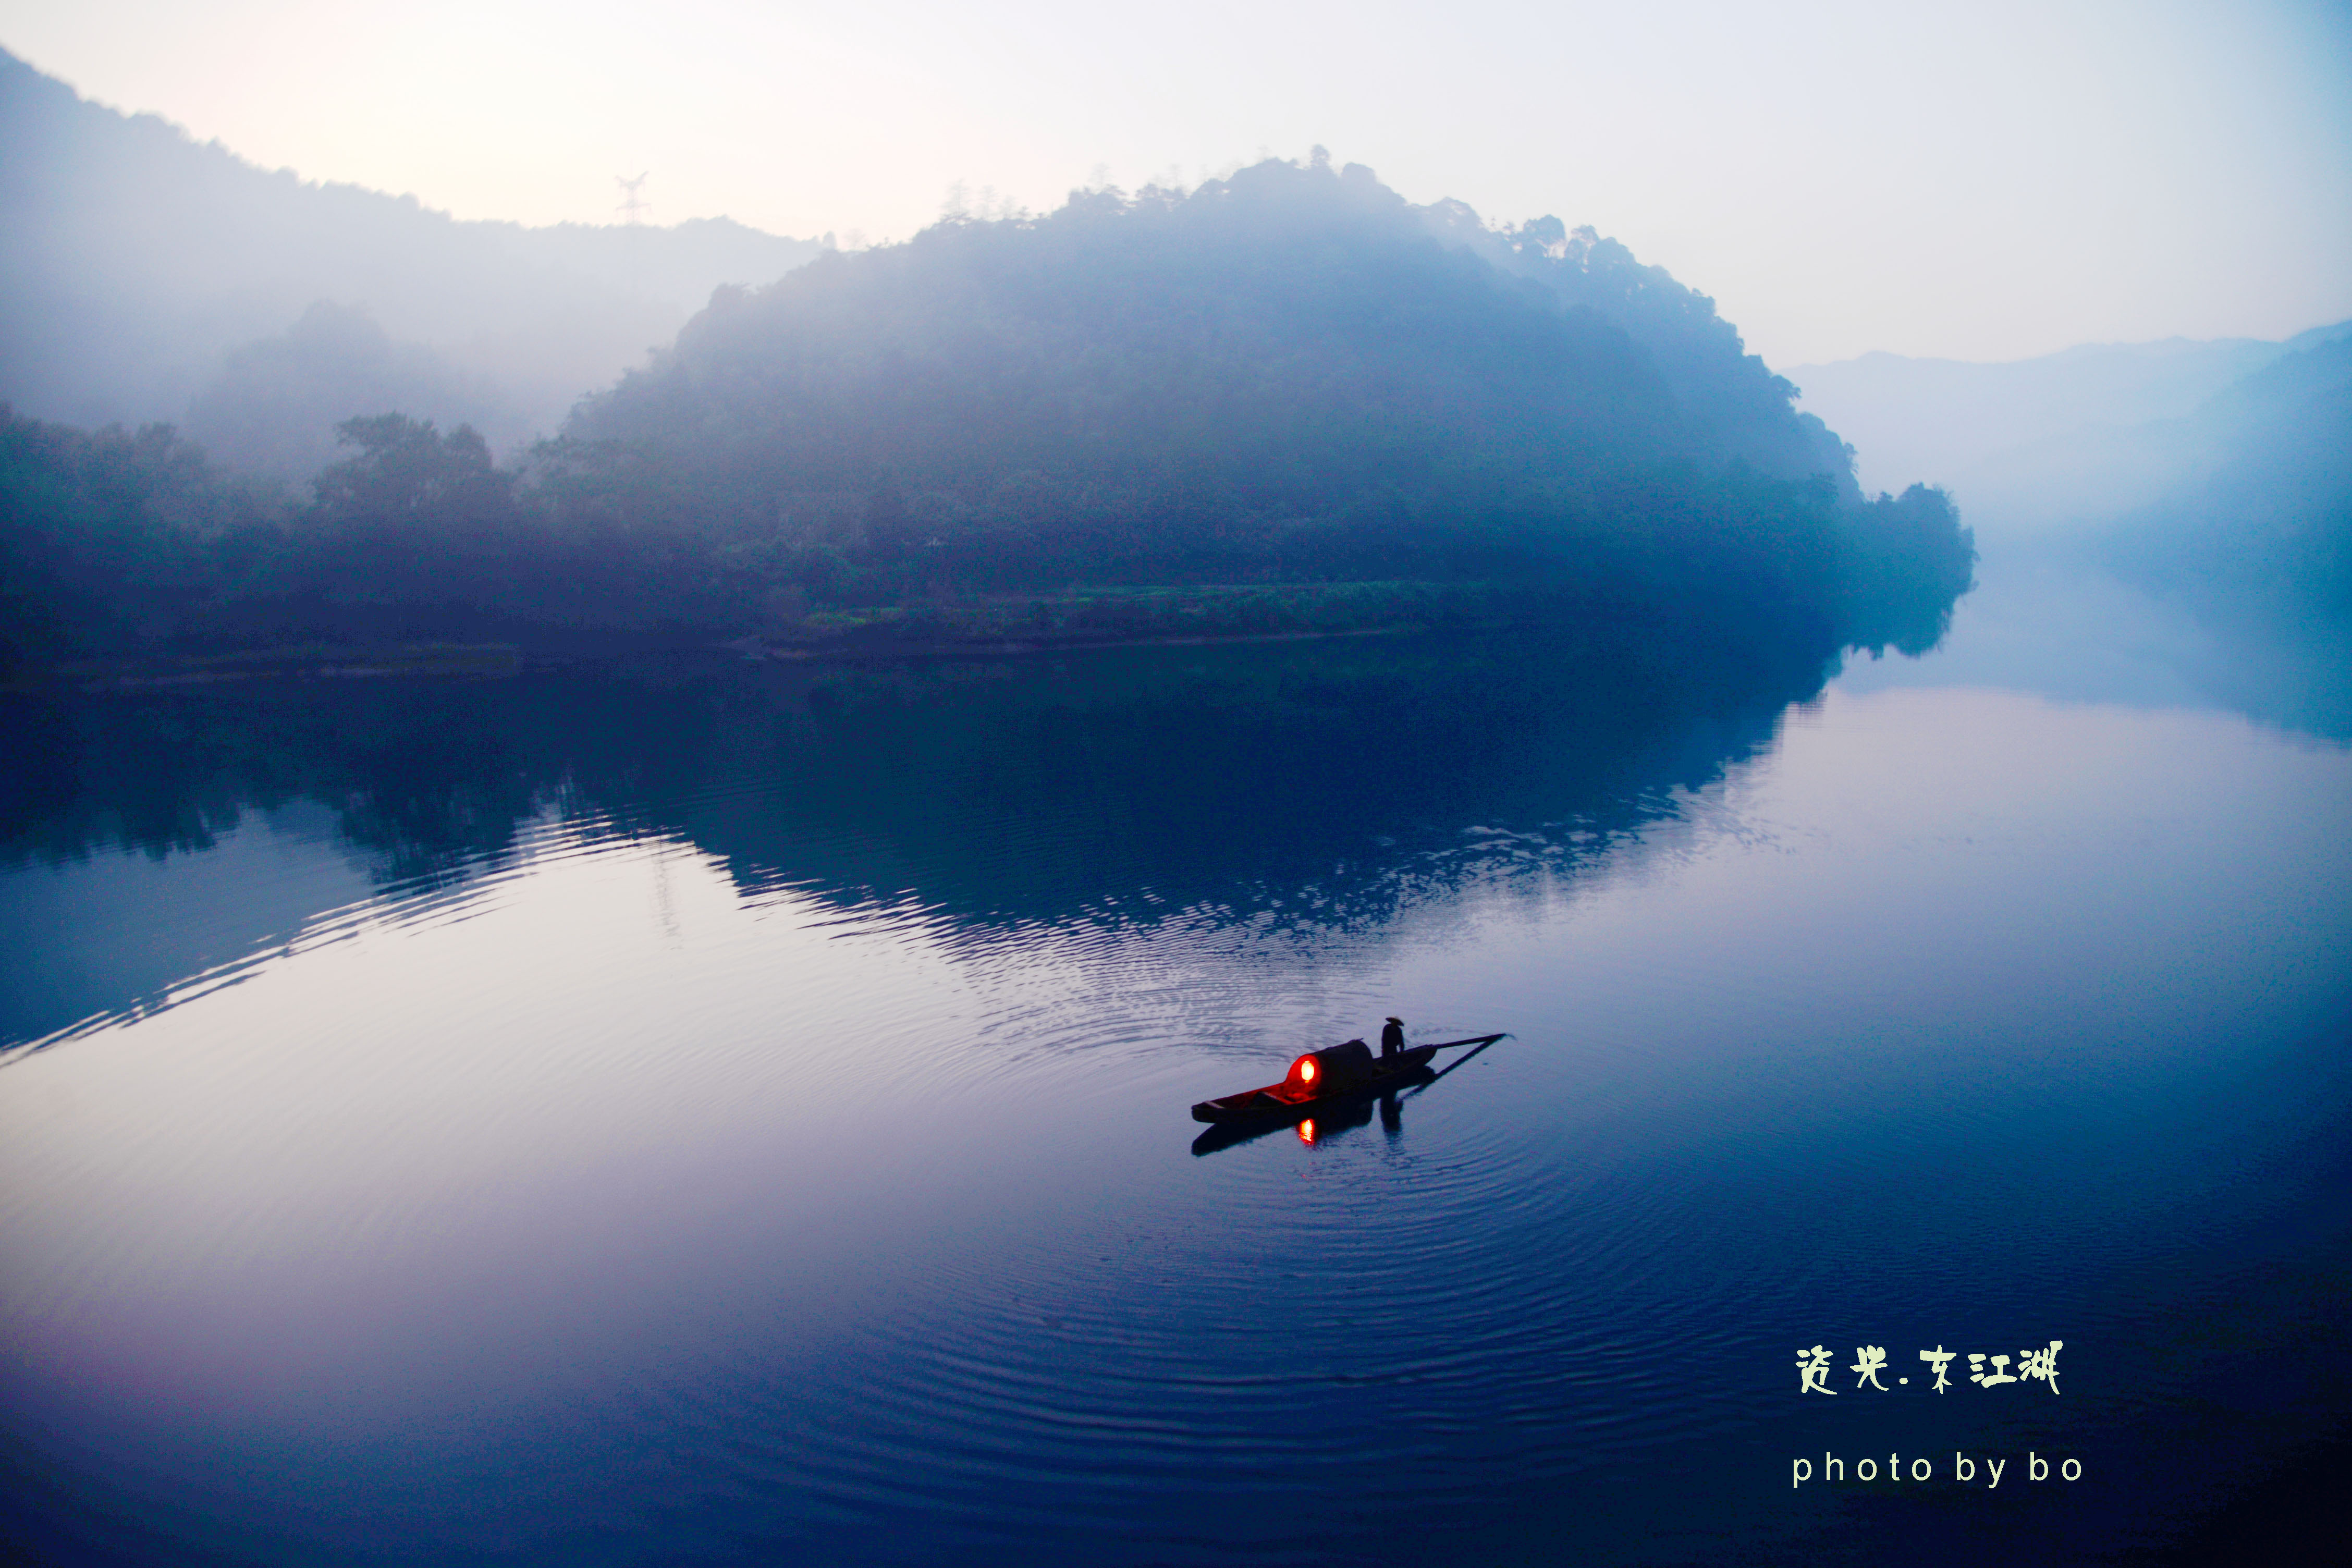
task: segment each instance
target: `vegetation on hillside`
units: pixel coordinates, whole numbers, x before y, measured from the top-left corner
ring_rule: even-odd
[[[0,439],[10,576],[5,637],[19,658],[131,647],[609,631],[824,643],[827,628],[929,626],[940,640],[1296,630],[1401,620],[1644,616],[1819,646],[1927,647],[1971,576],[1972,543],[1940,491],[1864,500],[1853,489],[1848,455],[1699,297],[1613,244],[1549,219],[1489,229],[1455,203],[1415,209],[1354,164],[1337,172],[1268,162],[1194,191],[1083,192],[1044,218],[948,219],[906,245],[825,257],[761,291],[723,290],[653,367],[583,403],[564,434],[502,469],[479,435],[386,412],[348,418],[307,502],[233,480],[168,429],[86,435],[8,415]],[[1186,588],[1180,609],[1139,590]]]

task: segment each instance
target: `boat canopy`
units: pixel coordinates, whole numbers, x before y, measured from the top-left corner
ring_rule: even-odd
[[[1342,1089],[1374,1074],[1375,1061],[1370,1047],[1362,1039],[1357,1039],[1300,1056],[1291,1066],[1285,1088],[1307,1096],[1318,1095]]]

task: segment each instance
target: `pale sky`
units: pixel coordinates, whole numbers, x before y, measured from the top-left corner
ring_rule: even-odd
[[[110,107],[158,113],[265,166],[415,195],[461,217],[613,222],[618,175],[644,173],[654,222],[722,215],[781,234],[903,238],[936,217],[953,181],[1044,210],[1101,170],[1126,187],[1172,172],[1187,184],[1265,153],[1362,162],[1413,201],[1459,196],[1492,220],[1547,214],[1593,225],[1706,293],[1775,365],[1873,351],[1998,361],[2091,342],[2288,333],[2352,315],[2352,4],[1977,0],[1968,5],[1664,3],[1234,4],[1148,9],[1051,0],[790,4],[674,0],[658,7],[602,0],[0,0],[0,45]]]

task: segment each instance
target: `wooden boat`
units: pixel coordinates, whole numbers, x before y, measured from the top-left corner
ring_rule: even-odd
[[[1425,1078],[1436,1052],[1455,1047],[1486,1045],[1504,1037],[1495,1035],[1413,1047],[1389,1057],[1376,1057],[1360,1038],[1303,1055],[1294,1061],[1286,1077],[1277,1084],[1196,1103],[1191,1110],[1195,1121],[1219,1125],[1276,1124],[1313,1115],[1320,1107],[1381,1095]]]

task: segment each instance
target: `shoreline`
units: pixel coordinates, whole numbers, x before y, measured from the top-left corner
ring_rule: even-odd
[[[269,648],[228,653],[133,656],[24,667],[0,681],[0,694],[28,695],[69,690],[85,694],[192,689],[260,680],[342,680],[415,678],[501,679],[541,669],[594,664],[635,658],[697,657],[793,667],[1006,658],[1132,648],[1245,645],[1507,628],[1509,622],[1491,619],[1442,626],[1426,621],[1402,621],[1380,626],[1133,636],[971,639],[843,640],[830,644],[793,644],[753,636],[724,641],[685,640],[653,642],[626,637],[601,646],[540,647],[511,642],[401,644],[369,647]]]
[[[1063,594],[791,611],[762,628],[729,638],[717,628],[571,629],[499,618],[478,626],[473,636],[308,640],[212,651],[153,650],[25,663],[0,679],[4,691],[157,689],[262,679],[503,679],[526,670],[649,658],[704,657],[800,667],[1022,658],[1102,649],[1256,644],[1506,628],[1580,610],[1589,619],[1598,606],[1582,595],[1516,584],[1380,581],[1329,584],[1212,584],[1066,591]]]
[[[515,674],[538,659],[521,646],[510,643],[436,643],[323,647],[309,645],[211,654],[165,654],[79,659],[20,668],[0,681],[0,693],[28,694],[69,689],[86,693],[199,687],[257,679],[364,679],[421,675],[495,679]]]
[[[1236,645],[1415,634],[1435,630],[1495,630],[1509,625],[1501,621],[1469,623],[1441,627],[1417,621],[1368,626],[1152,635],[1137,637],[1004,639],[983,641],[933,640],[852,644],[832,647],[778,643],[749,637],[722,646],[740,650],[747,660],[797,664],[815,663],[878,662],[905,658],[1000,658],[1141,647]],[[756,642],[756,649],[741,646]]]

